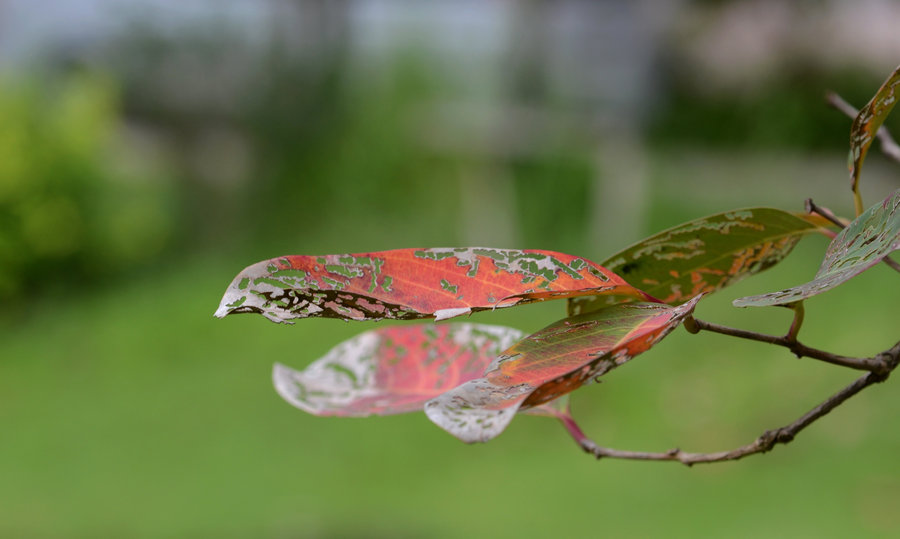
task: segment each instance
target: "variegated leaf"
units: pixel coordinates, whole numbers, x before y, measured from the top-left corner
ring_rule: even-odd
[[[602,265],[615,272],[633,285],[669,304],[680,304],[702,293],[711,293],[768,268],[785,258],[804,235],[823,230],[830,225],[829,221],[815,214],[797,214],[771,208],[748,208],[713,215],[691,221],[651,236],[609,257]],[[577,297],[569,300],[569,315],[582,314],[609,305],[608,297]]]
[[[483,375],[437,397],[426,404],[425,411],[431,420],[464,442],[482,442],[492,439],[502,432],[517,412],[552,401],[572,391],[650,348],[681,323],[692,312],[698,297],[678,307],[655,303],[635,303],[614,305],[597,311],[561,320],[522,340],[503,352],[488,368]]]
[[[530,302],[584,295],[613,294],[652,300],[608,270],[584,258],[548,251],[475,248],[446,248],[442,249],[403,249],[359,254],[312,256],[300,255],[279,257],[249,266],[236,277],[228,288],[215,315],[221,317],[231,314],[252,312],[259,313],[277,323],[307,317],[324,317],[357,320],[434,318],[440,320],[480,310],[514,306]]]
[[[499,326],[463,323],[440,324],[420,324],[385,327],[367,331],[340,344],[300,372],[278,363],[274,366],[273,379],[276,390],[289,403],[311,414],[325,416],[359,416],[395,414],[422,410],[426,401],[467,381],[481,376],[489,363],[502,351],[525,336],[517,329]]]
[[[900,65],[889,76],[866,106],[861,109],[852,124],[850,136],[850,147],[851,187],[856,197],[857,209],[857,215],[863,211],[858,191],[858,185],[861,168],[868,151],[879,129],[897,101],[897,89],[900,84]]]
[[[837,235],[828,247],[822,264],[814,279],[802,285],[777,292],[741,298],[734,301],[734,305],[738,307],[784,305],[811,297],[834,288],[878,263],[893,251],[900,248],[900,190],[897,190],[883,201],[865,211]]]

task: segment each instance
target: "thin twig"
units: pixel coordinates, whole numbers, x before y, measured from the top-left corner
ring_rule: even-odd
[[[853,358],[834,354],[806,346],[796,339],[803,320],[804,312],[802,302],[790,306],[794,311],[794,318],[790,329],[785,336],[774,336],[710,323],[688,316],[684,321],[685,328],[692,333],[709,331],[726,335],[786,347],[798,357],[808,357],[829,363],[868,372],[822,402],[792,423],[773,430],[768,430],[751,443],[728,451],[709,453],[689,453],[676,448],[663,452],[649,452],[629,451],[600,447],[583,433],[568,411],[557,416],[571,435],[584,450],[598,458],[620,458],[624,459],[680,462],[688,466],[695,464],[737,460],[753,454],[768,452],[776,445],[789,443],[804,429],[867,387],[885,381],[900,362],[900,341],[888,350],[871,358]],[[895,142],[886,128],[881,126],[875,135],[880,139],[882,153],[900,163],[900,146]],[[843,229],[849,225],[826,208],[817,206],[810,198],[806,200],[807,211],[817,213]],[[852,118],[856,118],[858,111],[834,93],[828,93],[825,98],[830,105]],[[883,261],[900,272],[900,265],[886,256]],[[854,192],[857,198],[857,214],[861,213],[859,195],[854,187]]]
[[[882,260],[882,262],[883,262],[896,271],[900,272],[900,264],[889,257],[885,256]]]
[[[837,216],[828,208],[819,206],[813,202],[812,197],[805,200],[805,206],[808,213],[816,213],[828,220],[840,228],[845,228],[850,222]]]
[[[768,430],[751,443],[728,451],[709,453],[688,453],[677,448],[664,452],[648,452],[626,451],[600,447],[583,435],[580,429],[570,421],[571,425],[564,423],[569,431],[584,450],[598,458],[618,458],[635,460],[674,461],[690,466],[697,464],[737,460],[753,454],[768,452],[778,444],[788,444],[804,429],[867,387],[885,381],[900,361],[900,341],[893,347],[869,360],[883,364],[882,368],[864,375],[813,408],[792,423],[773,430]]]
[[[725,335],[786,347],[799,358],[807,357],[829,363],[854,369],[875,372],[884,368],[882,363],[872,358],[854,358],[835,354],[806,346],[795,339],[791,339],[789,335],[781,336],[774,336],[702,321],[691,317],[690,322],[686,321],[685,326],[688,331],[695,333],[704,330]]]
[[[882,126],[878,130],[876,134],[881,143],[880,148],[885,155],[900,164],[900,147],[890,134],[886,127]],[[837,94],[833,92],[827,92],[825,98],[827,103],[852,119],[856,118],[858,111],[851,105],[844,100]]]
[[[855,119],[858,114],[858,110],[837,94],[838,93],[828,91],[830,92],[826,92],[825,99],[828,104],[837,110],[843,113],[852,119]]]
[[[839,227],[844,228],[849,224],[842,219],[836,216],[830,209],[816,205],[810,197],[804,202],[808,213],[816,213],[827,219]],[[892,259],[888,256],[885,256],[881,261],[896,271],[900,273],[900,264]]]

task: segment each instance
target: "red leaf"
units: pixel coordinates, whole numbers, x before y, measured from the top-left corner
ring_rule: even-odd
[[[683,321],[692,311],[700,295],[685,304],[675,307],[663,304],[637,303],[617,305],[559,321],[517,343],[505,351],[488,367],[483,377],[468,382],[426,403],[426,413],[432,421],[465,442],[487,441],[501,433],[517,411],[546,403],[570,392],[652,347]]]
[[[312,316],[359,320],[436,318],[440,320],[480,310],[512,306],[530,302],[584,295],[609,294],[623,295],[644,300],[653,299],[601,266],[579,257],[550,251],[471,248],[407,249],[358,254],[314,256],[301,255],[280,257],[249,266],[236,277],[227,290],[215,314],[220,318],[233,313],[257,312],[276,322]]]
[[[291,404],[314,415],[352,416],[383,415],[422,410],[426,401],[467,381],[481,376],[488,365],[500,352],[525,336],[521,331],[508,327],[462,323],[437,325],[425,324],[384,327],[365,332],[340,344],[302,371],[297,371],[280,364],[274,366],[273,379],[277,392]]]

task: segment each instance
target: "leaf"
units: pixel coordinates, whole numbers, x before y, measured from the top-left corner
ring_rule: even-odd
[[[740,307],[782,305],[802,300],[832,289],[878,263],[889,254],[900,247],[900,188],[883,201],[871,207],[859,216],[837,235],[827,249],[823,262],[814,279],[805,284],[777,292],[736,299],[733,304]]]
[[[359,254],[315,256],[286,256],[260,262],[243,270],[229,286],[215,315],[220,318],[230,314],[256,312],[275,322],[284,322],[294,318],[323,317],[358,320],[435,318],[440,320],[476,311],[572,296],[611,293],[652,300],[607,269],[580,257],[548,251],[474,248],[446,248],[442,249],[405,249]]]
[[[470,381],[427,402],[424,409],[431,420],[466,443],[491,440],[504,430],[516,412],[547,403],[572,391],[650,348],[681,323],[693,310],[700,296],[678,307],[656,303],[634,303],[614,305],[591,313],[563,319],[520,341],[502,353],[487,369],[482,377]]]
[[[440,324],[422,324],[385,327],[365,332],[340,344],[300,372],[278,363],[274,366],[273,379],[276,390],[289,403],[311,414],[322,416],[361,416],[394,414],[422,410],[426,401],[465,382],[481,376],[485,369],[496,356],[524,336],[523,332],[508,327],[463,323]]]
[[[859,176],[863,162],[878,130],[896,103],[897,99],[896,90],[900,83],[900,66],[898,66],[882,85],[866,106],[861,109],[852,124],[850,137],[851,185],[856,201],[857,215],[862,213],[863,208],[858,189]]]
[[[609,270],[615,272],[632,284],[667,303],[676,304],[682,303],[702,293],[711,293],[768,268],[785,258],[803,235],[823,229],[831,223],[817,214],[795,214],[772,208],[747,208],[713,215],[691,221],[659,233],[633,245],[607,259],[603,264]],[[577,297],[569,300],[569,315],[589,312],[609,305],[606,297]]]

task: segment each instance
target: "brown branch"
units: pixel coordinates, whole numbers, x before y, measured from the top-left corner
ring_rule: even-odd
[[[788,444],[804,429],[852,397],[871,385],[885,381],[900,362],[900,341],[890,349],[870,358],[855,358],[838,355],[806,346],[798,341],[797,337],[804,315],[802,302],[790,305],[794,310],[794,319],[788,333],[783,336],[774,336],[720,325],[698,320],[689,315],[684,321],[685,328],[692,333],[706,331],[786,347],[798,357],[808,357],[832,364],[868,372],[822,402],[788,425],[772,430],[767,430],[751,443],[728,451],[709,453],[689,453],[676,448],[663,452],[651,452],[629,451],[600,447],[583,433],[568,411],[557,416],[580,447],[597,458],[619,458],[623,459],[679,462],[688,466],[696,464],[737,460],[753,454],[769,452],[778,444]],[[877,132],[882,152],[893,160],[900,162],[900,146],[895,142],[886,128],[882,126]],[[828,209],[817,206],[810,198],[806,202],[807,211],[817,213],[842,229],[848,224]],[[828,93],[825,98],[830,105],[852,118],[857,117],[858,111],[834,93]],[[886,256],[884,262],[900,272],[900,265]]]
[[[829,363],[854,369],[875,372],[881,371],[884,367],[883,363],[873,358],[855,358],[834,354],[804,345],[789,335],[781,336],[774,336],[712,323],[691,318],[685,322],[686,329],[693,334],[703,330],[730,336],[786,347],[799,358],[807,357]]]
[[[882,259],[882,263],[883,262],[896,271],[900,272],[900,264],[889,257],[885,256],[886,257]]]
[[[618,458],[636,460],[667,461],[679,462],[688,466],[696,464],[709,463],[737,460],[753,454],[769,452],[778,444],[788,444],[804,429],[867,387],[885,381],[900,361],[900,341],[894,347],[869,359],[882,365],[878,370],[867,373],[810,410],[792,423],[773,430],[768,430],[751,443],[728,451],[709,453],[688,453],[677,448],[664,452],[648,452],[626,451],[600,447],[584,435],[572,420],[563,423],[584,450],[598,458]]]
[[[876,134],[881,143],[880,148],[885,155],[896,162],[900,163],[900,147],[890,134],[886,127],[882,126],[878,130]],[[858,111],[851,105],[844,100],[837,94],[833,92],[828,92],[825,97],[826,101],[829,105],[853,119],[858,115]]]
[[[843,230],[849,223],[848,221],[837,216],[828,208],[816,205],[812,199],[813,198],[809,198],[804,201],[807,213],[815,213],[825,218]]]

